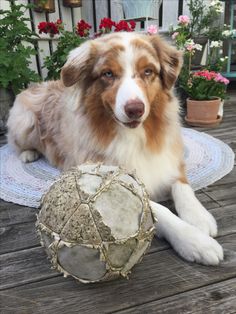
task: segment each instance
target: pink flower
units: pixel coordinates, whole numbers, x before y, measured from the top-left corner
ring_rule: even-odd
[[[186,46],[186,49],[189,51],[193,51],[194,49],[194,45],[190,44]]]
[[[185,26],[189,24],[190,22],[190,18],[188,16],[184,15],[180,15],[178,19],[178,22],[181,24],[185,25]]]
[[[154,34],[158,33],[158,29],[157,25],[150,25],[149,27],[148,25],[147,32],[149,34]]]
[[[215,81],[218,82],[222,83],[226,85],[230,84],[229,83],[229,80],[221,75],[222,74],[218,73],[215,78]]]
[[[179,32],[175,32],[172,34],[172,38],[174,41],[179,34]]]

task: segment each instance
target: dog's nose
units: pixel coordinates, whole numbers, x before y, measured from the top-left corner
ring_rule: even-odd
[[[131,119],[139,119],[144,113],[144,104],[141,100],[137,99],[133,99],[135,100],[129,100],[125,105],[124,109],[127,116]]]

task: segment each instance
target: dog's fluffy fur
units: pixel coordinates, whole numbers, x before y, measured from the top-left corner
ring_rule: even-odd
[[[177,212],[183,221],[156,203],[152,203],[153,210],[159,221],[159,235],[166,237],[180,255],[188,260],[217,265],[223,257],[222,249],[215,240],[208,236],[215,236],[217,231],[215,220],[198,201],[187,182],[183,159],[183,150],[178,113],[178,103],[172,88],[179,73],[182,62],[181,54],[157,36],[150,36],[132,33],[115,33],[90,41],[73,50],[62,70],[61,80],[44,83],[28,89],[17,96],[8,121],[8,140],[18,153],[23,162],[35,161],[39,154],[45,155],[51,164],[63,169],[88,161],[96,162],[101,161],[106,164],[121,165],[130,170],[136,170],[137,175],[141,178],[153,199],[160,200],[166,192],[171,192],[174,200]]]

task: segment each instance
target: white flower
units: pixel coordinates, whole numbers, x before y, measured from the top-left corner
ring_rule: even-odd
[[[226,30],[222,32],[222,35],[226,37],[227,37],[231,36],[232,32],[230,30]]]
[[[194,50],[198,50],[201,51],[202,49],[202,45],[198,44],[195,44],[193,40],[192,39],[188,39],[185,43],[184,47],[185,47],[186,50],[194,53],[196,51]]]
[[[220,58],[220,60],[221,62],[225,62],[228,58],[228,56],[227,56]]]
[[[221,7],[221,4],[219,0],[215,0],[211,1],[212,2],[208,5],[211,7],[219,6],[220,5]]]
[[[214,0],[209,4],[209,8],[210,7],[216,11],[217,13],[221,13],[223,12],[223,8],[222,3],[218,0]]]
[[[198,44],[195,44],[194,47],[196,50],[201,51],[202,51],[202,45]]]
[[[223,42],[221,41],[212,41],[210,45],[210,48],[217,48],[222,46]]]
[[[215,9],[217,13],[223,13],[224,12],[223,7],[219,7]]]

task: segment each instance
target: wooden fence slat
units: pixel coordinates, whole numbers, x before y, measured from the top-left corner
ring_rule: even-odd
[[[122,0],[111,0],[111,18],[115,21],[117,22],[118,21],[124,18],[124,16],[122,4]]]
[[[191,16],[190,15],[189,9],[187,4],[188,2],[188,0],[183,0],[183,15]]]
[[[92,0],[85,0],[87,1],[83,1],[81,12],[82,18],[92,26],[91,33],[95,32],[94,31],[94,27],[93,10],[93,4]]]
[[[81,14],[81,8],[77,7],[79,8],[74,8],[73,11],[73,15],[75,23],[75,27],[76,26],[78,22],[82,19]]]
[[[65,7],[62,5],[62,1],[59,1],[58,3],[60,7],[61,14],[61,18],[64,23],[65,30],[71,31],[73,30],[72,17],[71,13],[71,9],[67,7]]]
[[[95,2],[96,13],[97,29],[98,32],[98,29],[101,19],[105,18],[103,17],[108,17],[108,4],[107,0],[100,0]]]
[[[60,19],[58,4],[59,3],[55,0],[55,12],[48,15],[49,17],[49,21],[51,22],[55,22],[59,19]],[[51,41],[52,50],[55,51],[57,46],[57,40],[52,40],[54,41]],[[56,38],[59,36],[54,37]]]
[[[163,18],[162,31],[169,31],[170,26],[171,24],[175,25],[177,24],[178,14],[178,9],[179,1],[165,0],[163,2]]]

